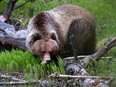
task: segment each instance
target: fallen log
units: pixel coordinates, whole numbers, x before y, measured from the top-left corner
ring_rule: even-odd
[[[5,45],[6,44],[12,44],[10,45],[20,49],[25,50],[26,50],[25,44],[25,40],[27,35],[27,30],[25,29],[20,29],[17,31],[16,31],[14,26],[3,22],[1,20],[0,23],[0,42]],[[97,61],[98,60],[107,52],[113,47],[116,46],[116,37],[113,38],[107,41],[105,45],[92,55],[89,55],[84,58],[85,60],[84,59],[85,63],[88,59],[88,61],[94,57]]]
[[[79,75],[63,75],[63,74],[54,73],[54,74],[49,75],[49,77],[51,77],[51,78],[62,78],[63,79],[65,78],[65,79],[68,78],[69,79],[69,78],[72,78],[72,79],[80,79],[80,80],[83,80],[83,82],[82,83],[78,80],[76,82],[79,81],[78,84],[83,87],[84,86],[84,87],[109,87],[107,84],[109,84],[111,80],[116,79],[116,77],[107,77],[107,76],[79,76]],[[109,81],[104,81],[104,80],[107,80],[110,79]],[[103,79],[103,80],[100,80],[100,79]],[[84,81],[85,80],[85,81]],[[80,83],[81,83],[81,84]],[[83,83],[83,84],[82,84]]]
[[[89,72],[88,74],[84,68],[84,65],[88,62],[92,60],[92,59],[96,59],[97,61],[101,59],[101,57],[113,47],[116,46],[116,37],[115,37],[111,39],[106,42],[106,44],[102,47],[95,53],[91,55],[89,55],[84,58],[77,59],[80,61],[78,63],[74,63],[74,59],[73,61],[74,57],[73,59],[69,61],[68,59],[64,59],[66,70],[66,74],[68,75],[72,75],[83,76],[83,78],[79,79],[81,78],[76,78],[75,80],[77,85],[78,83],[80,86],[91,87],[109,87],[105,82],[105,81],[100,78],[90,78],[89,75],[90,77]],[[15,30],[14,26],[13,26],[9,24],[3,23],[5,22],[0,21],[0,43],[2,43],[2,45],[12,45],[10,46],[18,48],[25,51],[26,51],[25,41],[26,35],[27,37],[27,33],[26,29],[22,29],[18,31]],[[84,78],[84,76],[87,77],[89,78]],[[68,82],[73,82],[71,81],[70,81]],[[67,62],[68,61],[70,62]]]
[[[80,60],[78,61],[82,64],[81,65],[87,64],[85,63],[92,61],[90,60],[94,59],[98,61],[102,58],[104,58],[102,56],[107,53],[110,49],[116,46],[116,37],[112,37],[114,38],[107,40],[105,44],[97,51],[93,54],[91,55],[82,56],[78,56],[76,57]],[[63,59],[65,60],[66,62],[66,60],[70,62],[74,61],[74,57],[68,57]],[[108,56],[108,58],[109,58],[109,57]],[[111,59],[111,58],[110,57],[110,59]],[[70,61],[71,60],[73,61]]]
[[[1,42],[3,46],[8,46],[8,45],[12,47],[18,48],[22,50],[26,50],[25,44],[25,40],[27,33],[26,29],[21,29],[18,31],[16,31],[13,25],[8,24],[1,21],[0,22],[0,44]]]
[[[69,85],[70,83],[71,85],[72,81],[76,82],[76,84],[80,85],[78,86],[87,87],[109,87],[107,83],[107,80],[109,80],[113,78],[113,77],[98,76],[90,76],[88,72],[86,71],[82,65],[78,63],[79,64],[75,64],[71,63],[73,64],[68,64],[66,67],[66,74],[69,74],[66,76],[67,75],[63,76],[65,75],[60,75],[58,76],[62,78],[67,77],[68,78],[69,77],[71,81],[70,81]]]
[[[103,79],[104,78],[99,78],[97,75],[96,79],[89,75],[84,68],[84,65],[89,62],[93,59],[96,59],[94,60],[99,61],[105,53],[107,53],[112,47],[116,46],[116,37],[115,37],[111,39],[106,42],[98,51],[91,55],[85,56],[80,56],[76,57],[80,59],[77,59],[80,61],[77,63],[74,62],[74,58],[73,57],[69,57],[64,59],[65,63],[66,70],[66,74],[68,74],[70,79],[71,77],[76,78],[77,78],[76,80],[77,84],[81,85],[79,86],[92,87],[109,87]],[[57,76],[60,77],[64,77],[61,75]],[[71,75],[76,75],[74,76],[69,76]]]

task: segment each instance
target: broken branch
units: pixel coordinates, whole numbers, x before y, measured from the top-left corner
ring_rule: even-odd
[[[25,1],[18,5],[13,8],[16,9],[17,9],[21,7],[22,6],[23,6],[29,2],[31,2],[29,0],[25,0]]]
[[[87,78],[96,79],[116,79],[116,77],[112,77],[104,76],[84,76],[72,75],[66,75],[55,73],[50,75],[49,76],[49,77],[58,78],[78,78],[83,79]]]
[[[5,46],[6,45],[10,45],[12,47],[18,48],[22,50],[26,50],[25,41],[27,33],[27,31],[23,29],[23,30],[16,31],[14,27],[14,26],[11,25],[3,22],[1,20],[0,22],[0,42]]]
[[[4,10],[3,15],[0,16],[0,20],[4,22],[8,20],[12,12],[15,5],[15,3],[19,0],[9,0],[8,4],[6,9]]]
[[[103,47],[99,49],[96,53],[93,54],[93,58],[95,58],[98,62],[102,56],[109,51],[112,47],[116,46],[116,37],[113,38],[108,40],[107,41]]]

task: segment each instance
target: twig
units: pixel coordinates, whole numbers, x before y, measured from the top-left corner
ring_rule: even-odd
[[[21,7],[22,6],[23,6],[29,2],[31,2],[29,0],[25,0],[25,1],[18,5],[13,8],[16,9],[17,9]]]
[[[17,78],[13,76],[1,74],[1,78],[10,79],[11,81],[9,82],[0,82],[0,86],[3,85],[27,85],[30,84],[28,85],[40,83],[40,81],[36,81],[34,80],[28,81],[21,79]],[[15,80],[13,81],[11,80]]]
[[[89,56],[90,55],[80,55],[82,56],[77,56],[78,59],[83,59]],[[64,60],[67,60],[74,59],[74,57],[68,57],[64,58]],[[113,57],[101,57],[101,59],[111,59]]]
[[[3,85],[30,85],[40,83],[39,81],[26,81],[24,82],[0,82],[0,86]]]
[[[109,51],[112,47],[116,46],[116,37],[115,37],[111,39],[106,42],[106,44],[95,53],[94,54],[93,56],[97,61],[100,60],[103,55]]]
[[[16,31],[14,27],[14,26],[8,24],[0,21],[0,31],[4,33],[0,33],[0,41],[4,46],[8,46],[6,45],[13,47],[18,48],[22,50],[26,50],[25,42],[27,31],[26,30],[22,30]]]
[[[25,80],[21,79],[19,79],[13,76],[5,75],[1,74],[1,78],[11,79],[16,81],[25,82],[27,82]]]
[[[49,76],[49,77],[58,78],[78,78],[82,79],[85,78],[98,79],[113,79],[111,78],[116,79],[116,77],[112,77],[104,76],[83,76],[71,75],[66,75],[55,73],[50,75]]]
[[[4,10],[3,15],[0,16],[0,20],[4,22],[8,20],[12,12],[15,5],[15,3],[19,0],[9,0],[8,4],[6,9]]]
[[[98,51],[91,55],[86,56],[85,58],[80,60],[82,64],[83,65],[90,61],[90,60],[94,59],[98,61],[102,58],[103,55],[109,51],[112,47],[116,46],[116,37],[115,37],[111,39],[106,42],[104,46],[101,47]]]
[[[109,79],[111,80],[106,81],[106,84],[110,84],[114,81],[116,77],[114,78]]]

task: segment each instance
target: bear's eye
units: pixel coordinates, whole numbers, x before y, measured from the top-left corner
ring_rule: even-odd
[[[47,51],[41,51],[41,55],[43,56],[46,52]]]
[[[50,53],[50,55],[54,55],[55,53],[56,52],[52,51],[48,53]]]
[[[40,34],[36,34],[34,35],[33,36],[33,41],[36,41],[41,39],[42,38]]]
[[[51,37],[53,40],[56,40],[56,36],[54,32],[53,34],[52,32]]]

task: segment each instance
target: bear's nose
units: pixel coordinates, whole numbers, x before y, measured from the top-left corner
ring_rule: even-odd
[[[51,60],[50,54],[49,53],[45,53],[43,57],[43,60],[41,60],[45,63],[49,63]]]

